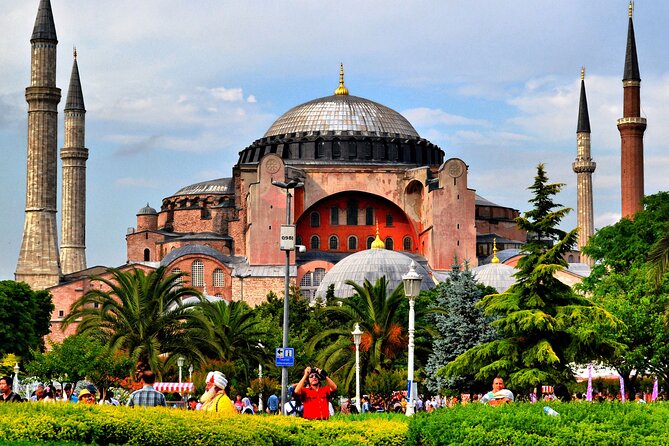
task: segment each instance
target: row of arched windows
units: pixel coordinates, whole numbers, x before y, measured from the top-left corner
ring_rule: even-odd
[[[206,284],[204,280],[205,274],[203,262],[199,260],[194,260],[191,265],[191,286],[198,287],[202,287]],[[225,278],[224,271],[220,268],[215,268],[212,274],[212,282],[214,287],[225,287]],[[181,273],[181,269],[177,267],[172,270],[173,273]],[[183,276],[178,281],[183,284]]]
[[[340,241],[338,235],[331,235],[328,240],[328,250],[336,251],[345,249],[340,247]],[[310,238],[309,246],[311,250],[321,250],[321,238],[317,235],[312,235]],[[352,235],[347,238],[347,250],[352,251],[358,251],[358,238]],[[403,251],[412,251],[413,247],[412,238],[406,235],[403,239]],[[394,249],[394,241],[392,237],[387,237],[384,242],[385,244],[385,249],[392,250]],[[375,238],[376,237],[370,236],[366,240],[366,249],[370,249]],[[302,244],[301,238],[299,236],[296,244]]]

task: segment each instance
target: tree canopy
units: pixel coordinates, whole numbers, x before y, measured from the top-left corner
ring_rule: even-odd
[[[0,357],[8,353],[12,353],[24,359],[29,359],[31,355],[31,350],[41,351],[45,348],[43,338],[50,333],[50,318],[54,308],[51,295],[48,291],[34,291],[25,282],[5,281],[0,281],[0,340]]]
[[[554,202],[553,198],[564,185],[557,183],[549,183],[544,167],[540,164],[533,184],[529,188],[534,195],[529,201],[534,208],[516,220],[519,227],[528,231],[530,240],[523,249],[524,256],[518,262],[517,282],[504,293],[485,296],[478,306],[486,315],[495,319],[492,324],[500,338],[478,345],[459,356],[440,371],[446,378],[473,373],[477,379],[489,380],[497,375],[508,378],[508,386],[528,390],[543,383],[554,384],[573,380],[572,364],[586,362],[594,358],[614,355],[619,345],[601,336],[588,322],[593,321],[614,326],[617,320],[606,311],[580,295],[556,278],[555,274],[568,265],[562,256],[576,244],[577,231],[563,232],[557,226],[569,210]]]

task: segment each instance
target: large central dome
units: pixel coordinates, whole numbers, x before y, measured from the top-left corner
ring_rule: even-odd
[[[383,105],[360,97],[350,96],[344,84],[343,66],[340,66],[340,83],[333,95],[309,101],[291,109],[276,120],[262,137],[240,152],[238,164],[256,164],[267,154],[276,154],[289,163],[366,163],[384,163],[438,166],[443,163],[444,153],[440,148],[420,137],[409,121],[397,112]]]
[[[385,106],[363,98],[348,95],[337,94],[316,99],[297,106],[291,109],[275,121],[263,137],[279,136],[294,133],[307,132],[307,133],[332,131],[337,132],[347,131],[360,132],[359,135],[370,136],[388,135],[418,138],[418,134],[409,121],[397,112]]]

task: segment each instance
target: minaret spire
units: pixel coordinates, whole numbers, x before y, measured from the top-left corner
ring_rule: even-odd
[[[57,128],[58,122],[57,107],[61,97],[61,91],[56,86],[56,56],[57,39],[50,0],[41,0],[39,6],[31,40],[31,80],[25,94],[28,105],[28,125],[26,203],[23,238],[15,275],[16,281],[24,281],[34,289],[44,289],[58,284],[60,279],[60,267],[58,247],[56,218],[57,206]]]
[[[623,110],[623,117],[618,120],[617,124],[621,137],[621,188],[622,216],[631,218],[634,214],[642,209],[641,201],[644,194],[643,138],[647,123],[645,118],[641,117],[640,94],[640,77],[632,15],[633,11],[633,4],[630,0],[627,44],[623,80],[624,93]]]
[[[68,274],[86,269],[85,242],[86,179],[86,161],[88,157],[88,151],[85,147],[85,109],[79,73],[76,48],[73,49],[73,65],[64,113],[65,138],[64,145],[60,152],[62,163],[62,213],[61,228],[62,234],[60,255],[63,274]]]
[[[585,68],[581,68],[581,84],[578,119],[577,130],[577,155],[572,167],[577,176],[577,220],[579,231],[578,247],[580,251],[586,245],[589,239],[594,234],[594,218],[592,184],[592,174],[595,170],[597,164],[591,160],[591,144],[590,133],[591,133],[588,110],[585,83]],[[591,260],[581,255],[581,261],[584,263],[592,264]]]

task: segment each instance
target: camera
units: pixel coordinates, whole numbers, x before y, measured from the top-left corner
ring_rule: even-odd
[[[319,380],[325,380],[327,376],[327,372],[325,370],[317,368],[318,367],[311,367],[311,373],[316,374]]]

